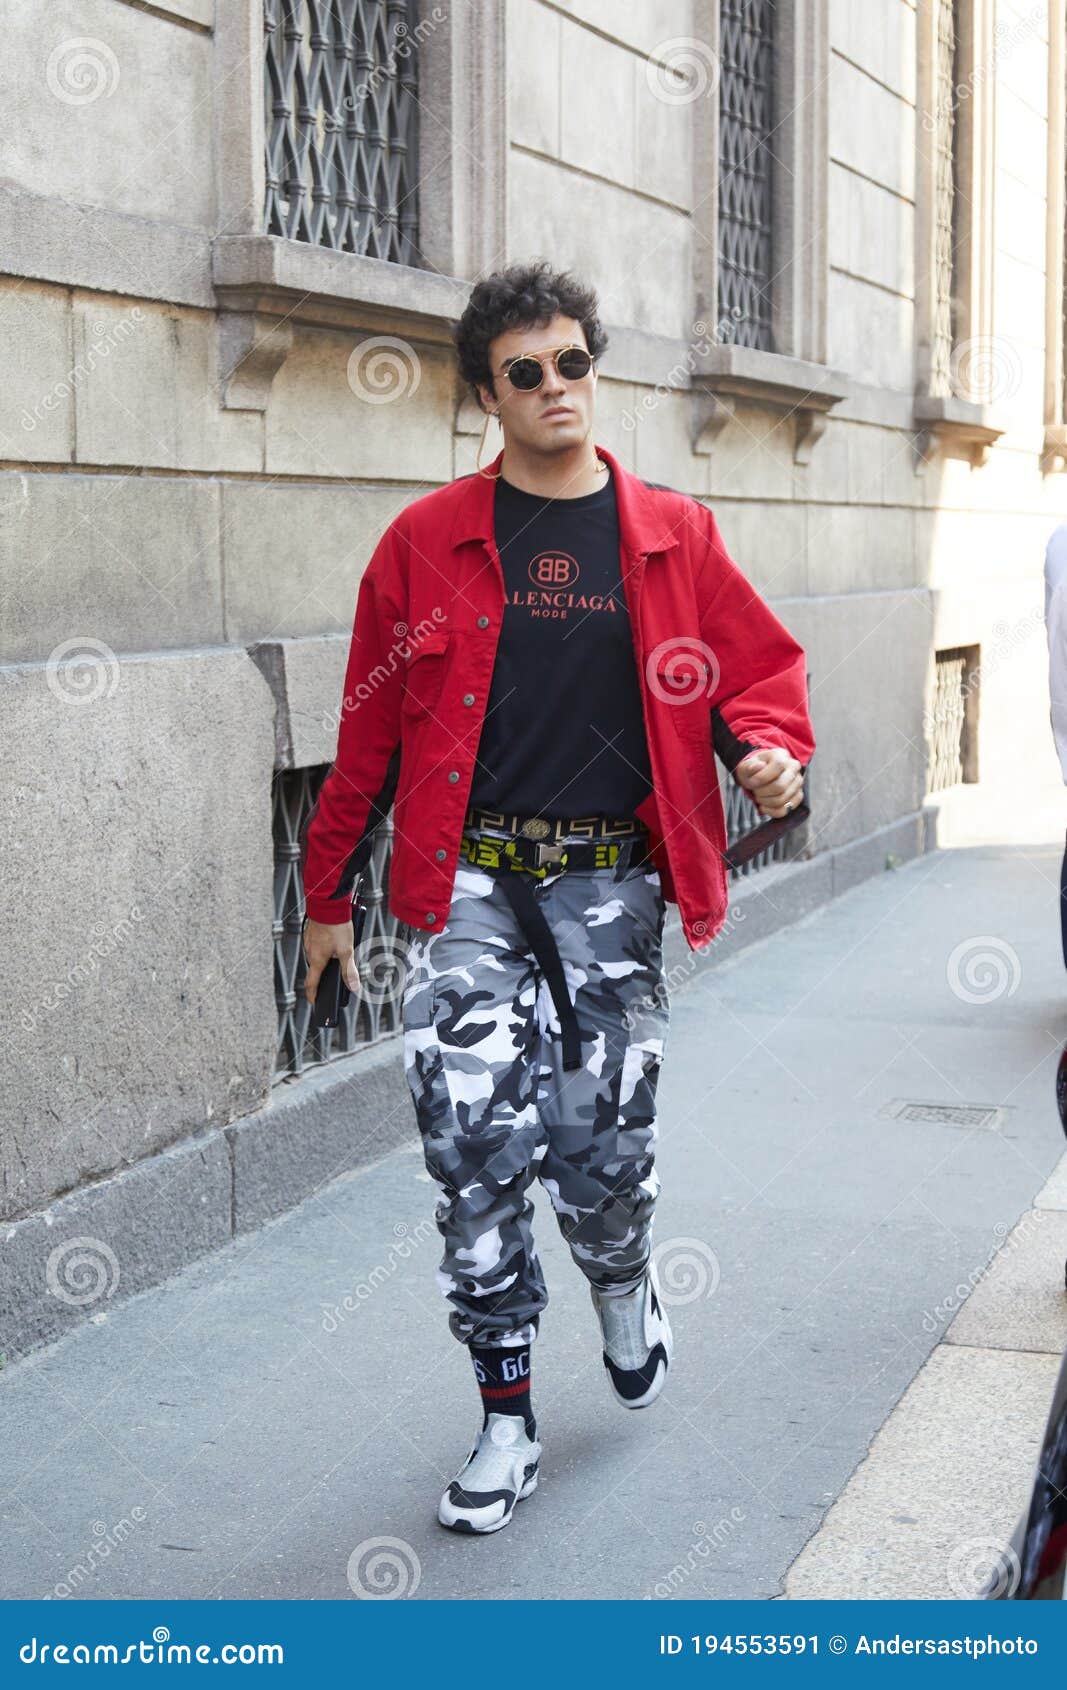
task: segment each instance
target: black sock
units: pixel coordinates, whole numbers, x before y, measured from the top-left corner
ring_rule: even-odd
[[[535,1439],[536,1425],[531,1407],[530,1346],[485,1348],[471,1345],[470,1351],[483,1404],[483,1426],[487,1423],[489,1414],[494,1412],[523,1418],[528,1437]]]

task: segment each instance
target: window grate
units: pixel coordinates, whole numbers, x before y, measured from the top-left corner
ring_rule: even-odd
[[[939,791],[963,782],[977,781],[977,721],[980,668],[978,647],[957,647],[936,652],[933,707],[928,729],[929,751],[929,792]]]
[[[363,1048],[400,1030],[402,1023],[402,996],[409,929],[388,912],[388,868],[392,836],[391,816],[380,822],[369,866],[360,879],[360,894],[368,900],[368,914],[356,958],[361,978],[361,992],[347,1007],[341,1025],[334,1029],[310,1029],[311,1009],[302,992],[306,973],[301,942],[304,902],[300,870],[300,835],[330,765],[275,773],[273,795],[274,855],[274,946],[278,1036],[274,1083]]]
[[[413,0],[264,0],[266,159],[265,232],[315,245],[404,264],[416,264],[417,216],[416,32],[412,28]]]
[[[720,0],[720,80],[718,246],[720,320],[732,322],[731,339],[743,346],[771,349],[772,209],[772,136],[774,124],[773,0]]]
[[[959,201],[956,177],[956,124],[955,111],[958,40],[956,9],[957,0],[937,0],[937,40],[935,134],[936,165],[934,259],[934,298],[930,394],[943,397],[953,394],[952,351],[956,336],[956,313],[953,294]]]
[[[719,784],[723,798],[727,844],[731,845],[748,832],[767,821],[745,790],[737,782],[722,763],[716,758],[720,773]],[[793,860],[804,855],[808,840],[809,824],[800,824],[783,834],[766,849],[743,864],[727,869],[730,884],[742,877],[748,877],[773,864]],[[811,680],[810,674],[806,677],[810,696]]]

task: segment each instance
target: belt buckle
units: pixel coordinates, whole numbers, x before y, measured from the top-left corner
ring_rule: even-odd
[[[561,865],[565,858],[566,853],[563,845],[559,843],[551,843],[537,842],[535,856],[536,867],[540,868],[552,865]]]

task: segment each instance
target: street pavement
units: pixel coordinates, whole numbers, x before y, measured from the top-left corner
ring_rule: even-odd
[[[0,1592],[4,1597],[338,1599],[367,1593],[411,1598],[783,1598],[788,1573],[954,1320],[998,1246],[1028,1211],[1065,1149],[1053,1098],[1067,999],[1057,923],[1059,848],[1038,844],[942,850],[882,874],[676,990],[660,1091],[660,1197],[654,1240],[678,1348],[668,1390],[650,1410],[628,1414],[609,1395],[589,1293],[563,1245],[545,1192],[536,1188],[537,1237],[551,1297],[534,1354],[534,1403],[544,1449],[540,1485],[504,1532],[471,1540],[436,1525],[436,1499],[467,1451],[481,1414],[467,1357],[447,1330],[429,1183],[414,1138],[373,1166],[334,1182],[289,1214],[0,1374],[3,1463]],[[898,1506],[894,1463],[918,1458],[937,1492],[920,1413],[848,1531],[875,1544]],[[954,1548],[951,1531],[909,1541],[933,1595]],[[1044,1377],[1012,1435],[1038,1437]],[[984,1504],[980,1463],[969,1487],[979,1517]]]

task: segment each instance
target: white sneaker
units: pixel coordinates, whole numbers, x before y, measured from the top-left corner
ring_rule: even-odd
[[[642,1408],[652,1403],[662,1391],[673,1354],[673,1337],[668,1319],[659,1297],[659,1287],[654,1264],[650,1263],[645,1278],[637,1288],[621,1297],[602,1295],[590,1284],[592,1299],[598,1314],[604,1341],[603,1358],[613,1393],[621,1404],[630,1409]]]
[[[465,1464],[442,1496],[437,1517],[442,1525],[461,1532],[486,1533],[498,1530],[509,1523],[517,1501],[530,1495],[536,1487],[542,1444],[529,1438],[522,1417],[492,1412],[477,1437]]]

